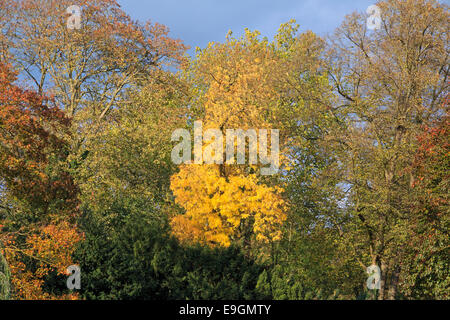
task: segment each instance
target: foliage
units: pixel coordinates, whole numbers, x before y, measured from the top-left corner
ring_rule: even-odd
[[[402,282],[406,293],[417,299],[448,299],[448,290],[450,278],[449,271],[449,256],[450,252],[449,241],[449,217],[448,202],[449,176],[447,168],[449,167],[449,121],[447,116],[431,127],[426,127],[418,138],[419,146],[413,166],[417,179],[414,183],[414,187],[416,196],[411,204],[411,208],[415,214],[409,239],[410,243],[409,250],[409,257],[404,263],[407,272]]]
[[[404,274],[401,261],[406,259],[409,234],[416,218],[415,213],[410,208],[414,176],[409,169],[418,147],[415,138],[421,130],[421,125],[429,125],[447,113],[443,103],[448,87],[448,35],[445,31],[449,13],[447,7],[435,1],[400,1],[390,0],[379,3],[383,28],[373,32],[367,30],[365,16],[355,13],[347,18],[331,40],[327,55],[329,72],[337,98],[334,111],[337,116],[336,124],[328,129],[331,152],[335,152],[339,160],[337,173],[348,193],[342,200],[348,209],[349,221],[343,228],[343,240],[354,249],[356,259],[365,267],[375,263],[381,267],[381,288],[378,299],[394,299],[398,297],[399,280]]]
[[[0,143],[1,148],[0,163],[0,175],[6,189],[5,199],[11,199],[5,203],[6,213],[3,222],[1,238],[4,253],[11,271],[14,296],[27,299],[51,298],[50,294],[42,291],[43,279],[53,271],[63,274],[71,259],[73,244],[80,239],[73,224],[76,211],[78,190],[64,166],[64,161],[67,156],[67,144],[65,139],[70,122],[57,107],[48,107],[44,104],[45,98],[34,92],[24,90],[13,84],[15,77],[5,65],[0,65],[0,128],[2,132]]]
[[[376,3],[381,12],[381,29],[368,31],[366,13],[348,14],[333,36],[322,38],[310,31],[301,32],[294,19],[281,25],[272,41],[247,28],[238,39],[230,31],[224,42],[212,42],[188,59],[184,43],[170,37],[168,28],[159,24],[134,22],[114,0],[79,0],[83,13],[82,29],[69,30],[66,11],[73,1],[2,0],[0,8],[0,299],[448,299],[449,275],[448,134],[449,6],[434,0],[387,0]],[[228,129],[279,130],[279,170],[271,176],[262,174],[263,164],[226,159],[223,146]],[[193,129],[197,120],[203,123],[202,131],[217,129],[215,136],[203,139],[202,148],[189,154],[195,163],[174,164],[171,157],[175,129]],[[70,292],[65,285],[67,266],[81,264],[82,291]],[[374,264],[381,268],[380,291],[366,289],[367,267]],[[262,149],[259,139],[252,148]],[[205,163],[197,164],[200,152]]]
[[[277,241],[281,239],[280,223],[286,218],[283,211],[284,203],[280,195],[280,190],[262,185],[258,185],[256,177],[249,175],[245,177],[239,176],[221,177],[217,167],[213,167],[207,166],[182,168],[180,172],[172,178],[172,189],[176,198],[176,202],[186,209],[186,214],[174,217],[171,222],[172,228],[180,240],[188,241],[188,240],[215,245],[230,246],[233,240],[245,239],[247,233],[256,234],[256,241]]]
[[[123,212],[117,220],[116,228],[106,235],[101,225],[96,224],[92,214],[86,211],[84,218],[83,229],[86,233],[86,239],[80,245],[75,255],[80,264],[82,272],[82,296],[89,299],[250,299],[254,297],[254,289],[261,267],[246,258],[234,247],[213,249],[199,246],[184,246],[168,234],[167,225],[154,218],[155,212],[148,211]],[[127,209],[115,208],[119,211]]]

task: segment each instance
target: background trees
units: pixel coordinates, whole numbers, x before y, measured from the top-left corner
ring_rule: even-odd
[[[2,34],[1,43],[2,57],[11,63],[27,86],[33,87],[39,94],[46,93],[51,94],[58,105],[72,121],[69,161],[79,162],[89,154],[88,144],[92,145],[91,138],[95,138],[115,122],[110,112],[135,103],[135,97],[129,95],[132,90],[139,91],[143,88],[157,94],[171,90],[173,77],[166,69],[177,68],[184,59],[185,46],[179,41],[168,37],[168,30],[164,25],[146,23],[145,25],[131,20],[115,1],[103,0],[89,0],[76,2],[82,9],[82,28],[72,30],[67,27],[68,15],[65,10],[72,5],[73,1],[20,0],[22,1],[7,1],[0,3]]]
[[[163,127],[163,118],[158,118],[158,126],[153,121],[156,116],[181,114],[182,102],[176,97],[183,95],[183,90],[169,70],[182,62],[185,48],[180,41],[167,37],[168,29],[161,25],[141,24],[134,22],[123,12],[115,1],[82,1],[77,4],[83,9],[83,28],[72,30],[67,28],[67,8],[74,3],[67,1],[25,1],[5,1],[0,4],[1,60],[10,62],[13,70],[18,73],[22,87],[34,88],[34,94],[23,91],[35,100],[33,111],[44,125],[46,129],[37,128],[42,135],[35,142],[29,137],[25,122],[19,123],[9,135],[2,133],[13,144],[24,138],[37,159],[23,159],[12,167],[10,163],[2,163],[4,170],[1,175],[2,188],[11,196],[19,188],[11,185],[23,182],[22,199],[34,195],[43,203],[36,203],[33,208],[20,206],[17,198],[3,197],[5,225],[3,236],[27,228],[41,227],[42,237],[21,238],[21,244],[27,248],[27,255],[33,258],[17,269],[17,274],[23,274],[22,267],[29,271],[26,279],[13,285],[16,298],[49,298],[48,292],[58,295],[64,290],[64,285],[56,286],[55,276],[47,277],[40,268],[51,266],[64,273],[62,266],[46,259],[57,254],[67,267],[66,254],[49,250],[56,244],[67,245],[70,253],[79,239],[76,225],[79,199],[82,207],[107,208],[119,200],[135,206],[145,206],[148,201],[163,203],[168,200],[164,192],[166,183],[160,178],[168,175],[172,165],[157,147],[167,140],[158,127]],[[62,211],[45,209],[48,202],[56,208],[56,201],[71,208],[71,226],[63,225],[58,229],[52,229],[56,224],[43,217],[40,213],[50,211],[57,222],[66,219]],[[56,130],[64,130],[64,142],[46,131],[55,116],[71,120]],[[4,119],[22,121],[20,112],[14,113],[2,105],[2,128]],[[60,109],[46,109],[37,102],[45,94],[51,95],[53,103]],[[124,198],[144,190],[146,195],[134,202]],[[118,171],[112,166],[116,160],[131,165]],[[101,222],[110,220],[105,211],[97,217]],[[142,131],[135,116],[147,123]],[[126,128],[130,131],[118,141],[117,136],[124,133],[120,128]],[[46,182],[30,184],[31,178]],[[3,96],[6,102],[11,96],[6,91]],[[27,278],[37,276],[35,284]],[[13,248],[23,254],[25,248]],[[2,161],[9,153],[1,152]],[[34,288],[43,289],[47,292],[36,292]],[[16,109],[22,103],[18,97]],[[139,158],[143,152],[149,156]],[[161,133],[159,140],[156,136],[156,132]],[[36,192],[29,188],[36,185]],[[130,170],[136,173],[131,178]],[[133,146],[130,139],[136,139]],[[136,167],[143,167],[138,173]],[[136,95],[144,89],[144,94]],[[153,190],[145,190],[148,185]],[[30,171],[25,164],[32,166]],[[165,165],[167,170],[160,170]],[[167,132],[172,129],[166,126]]]
[[[51,100],[32,91],[24,90],[14,84],[15,76],[5,64],[0,66],[0,131],[2,132],[0,140],[0,173],[2,180],[1,214],[0,219],[2,227],[1,237],[3,254],[8,262],[9,266],[5,265],[5,272],[10,270],[15,295],[24,298],[51,298],[51,293],[43,291],[44,279],[52,272],[63,274],[70,263],[73,243],[79,240],[80,236],[74,228],[78,204],[77,197],[78,189],[69,173],[65,162],[69,149],[67,139],[69,132],[70,121],[58,107],[49,107]]]
[[[353,223],[352,242],[358,244],[358,256],[367,262],[380,264],[382,271],[382,287],[378,298],[383,299],[386,293],[391,298],[396,297],[406,238],[414,217],[407,204],[415,177],[409,170],[417,146],[414,141],[422,125],[442,116],[446,111],[442,103],[448,88],[449,57],[448,36],[445,31],[448,20],[448,8],[433,1],[387,1],[379,4],[382,14],[382,28],[371,33],[366,30],[365,17],[356,14],[350,15],[336,33],[336,38],[332,40],[329,53],[331,78],[336,92],[342,97],[335,109],[345,121],[333,135],[342,149],[340,160],[342,164],[341,173],[345,178],[342,182],[349,186],[348,200]]]
[[[449,277],[448,270],[449,252],[448,189],[449,177],[446,169],[448,165],[449,147],[448,131],[449,127],[448,115],[430,127],[426,127],[418,137],[419,147],[414,159],[412,170],[417,178],[414,182],[413,189],[414,197],[412,197],[410,207],[414,215],[412,220],[411,229],[408,235],[409,245],[406,249],[408,259],[401,264],[408,271],[403,274],[401,285],[403,290],[414,298],[425,297],[429,299],[448,299],[448,285]]]
[[[8,0],[0,2],[0,223],[0,298],[33,299],[77,298],[106,299],[447,299],[449,275],[448,144],[448,6],[433,0],[388,0],[376,4],[381,10],[381,30],[367,31],[365,14],[351,13],[332,37],[324,39],[309,31],[301,33],[294,20],[281,25],[274,39],[261,38],[259,32],[247,30],[240,39],[229,34],[223,43],[211,43],[188,60],[183,43],[168,36],[168,28],[158,24],[142,24],[132,21],[113,0],[82,0],[83,28],[68,30],[66,8],[74,3],[68,1]],[[192,129],[195,120],[203,121],[203,130],[216,128],[226,137],[226,129],[278,129],[280,134],[280,171],[273,176],[260,175],[260,164],[232,164],[176,165],[171,160],[173,130],[180,128]],[[65,287],[65,268],[74,263],[81,265],[83,282],[80,294],[71,294]],[[381,267],[381,290],[368,293],[366,268],[374,263]],[[204,152],[213,141],[204,141]]]

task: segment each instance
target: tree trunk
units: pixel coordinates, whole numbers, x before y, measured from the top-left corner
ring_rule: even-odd
[[[395,300],[397,293],[398,285],[400,270],[399,266],[396,266],[393,271],[390,281],[390,284],[388,294],[388,299],[391,300]]]
[[[10,299],[10,293],[11,289],[10,282],[10,278],[11,276],[9,267],[7,262],[2,253],[2,248],[0,243],[0,300],[6,300]]]
[[[387,280],[387,274],[388,268],[387,264],[383,261],[381,261],[381,266],[380,270],[381,270],[380,284],[380,288],[378,296],[378,300],[384,300],[385,298],[385,291]]]

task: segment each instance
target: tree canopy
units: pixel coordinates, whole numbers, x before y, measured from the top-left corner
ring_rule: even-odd
[[[238,38],[230,31],[223,42],[212,42],[189,57],[182,40],[172,38],[166,25],[136,22],[113,0],[77,0],[83,11],[82,28],[67,28],[69,0],[2,0],[0,10],[0,299],[388,299],[449,299],[449,119],[448,115],[449,71],[449,6],[434,0],[387,0],[376,3],[380,13],[380,29],[370,30],[365,12],[348,14],[333,35],[321,37],[312,31],[302,32],[294,19],[282,24],[273,39],[262,37],[259,31],[246,29]],[[82,288],[76,292],[66,288],[67,267],[78,264],[82,271]],[[379,289],[367,287],[368,271],[374,266],[380,269]],[[188,132],[187,150],[177,147],[176,132]],[[172,158],[180,150],[189,161],[179,163]]]

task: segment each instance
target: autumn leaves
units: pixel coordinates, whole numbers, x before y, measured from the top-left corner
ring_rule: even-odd
[[[177,141],[180,137],[184,140],[175,146],[172,153],[175,163],[184,163],[171,179],[171,189],[175,197],[175,202],[185,209],[185,214],[175,216],[171,223],[174,232],[182,241],[199,242],[215,246],[228,246],[233,243],[242,242],[251,247],[253,242],[269,243],[281,239],[281,226],[286,217],[286,204],[282,196],[283,189],[263,182],[261,177],[277,173],[280,165],[279,130],[273,128],[278,124],[273,121],[276,110],[276,100],[280,93],[272,87],[274,64],[277,60],[276,54],[267,42],[261,41],[257,38],[258,34],[249,31],[240,39],[228,38],[227,43],[211,45],[200,53],[188,71],[206,82],[197,84],[206,88],[198,93],[196,100],[201,102],[199,116],[201,120],[193,123],[194,139],[193,166],[192,164],[190,132],[186,130],[176,130],[171,138]],[[278,58],[278,66],[283,62]],[[245,157],[248,145],[248,158]]]
[[[74,2],[37,0],[11,1],[0,1],[0,154],[0,215],[2,251],[8,261],[11,271],[12,297],[19,299],[75,298],[57,286],[47,290],[45,284],[65,274],[67,266],[73,264],[72,255],[83,234],[78,225],[83,206],[94,207],[107,188],[99,189],[114,180],[106,178],[107,162],[102,158],[93,156],[107,140],[112,143],[113,137],[110,130],[120,116],[111,112],[129,104],[130,90],[145,82],[153,100],[169,101],[170,89],[160,89],[171,84],[178,89],[182,88],[171,74],[161,69],[171,66],[177,67],[184,58],[185,47],[180,41],[169,38],[167,27],[157,24],[138,24],[123,12],[114,0],[77,1],[83,8],[82,28],[66,28],[67,9]],[[147,178],[148,183],[140,185],[144,190],[159,183]],[[103,175],[103,184],[90,182],[98,180],[95,174]],[[130,157],[122,163],[131,163]],[[100,162],[103,170],[97,170]]]
[[[11,283],[14,289],[15,295],[27,299],[50,299],[51,295],[42,291],[43,279],[53,271],[59,274],[65,274],[65,269],[71,262],[74,246],[82,237],[73,224],[78,212],[78,189],[64,164],[69,147],[67,139],[71,120],[57,107],[50,107],[53,101],[32,91],[24,90],[13,83],[17,78],[6,65],[0,64],[0,176],[11,200],[20,203],[20,209],[14,214],[8,215],[5,222],[7,226],[2,232],[0,239],[4,246],[2,250],[11,271]],[[35,261],[34,270],[29,270],[26,261],[28,257]],[[15,219],[22,215],[27,223],[21,223]],[[7,209],[12,210],[8,203]]]
[[[78,256],[90,282],[84,297],[173,297],[195,297],[200,284],[217,289],[206,265],[217,252],[228,252],[240,259],[260,262],[264,272],[261,277],[233,265],[220,275],[231,288],[245,282],[249,287],[229,290],[250,297],[296,298],[337,296],[335,289],[341,287],[346,297],[356,298],[366,280],[365,267],[374,263],[381,267],[380,298],[396,297],[398,289],[405,295],[443,296],[448,231],[448,120],[442,116],[449,111],[443,99],[448,89],[448,59],[447,8],[432,0],[385,1],[377,4],[382,13],[382,27],[368,33],[365,14],[348,16],[334,37],[324,39],[309,31],[301,33],[294,20],[282,25],[273,40],[260,37],[260,33],[247,30],[239,39],[229,34],[223,43],[211,43],[188,59],[182,41],[169,38],[166,26],[133,22],[113,0],[79,1],[83,9],[83,27],[69,30],[63,20],[72,1],[0,1],[0,238],[11,275],[11,295],[15,298],[37,299],[72,298],[60,277]],[[181,266],[190,248],[202,248],[205,259],[197,263],[188,274]],[[249,281],[229,275],[251,274]],[[196,289],[183,290],[188,278]],[[211,288],[208,296],[223,297]],[[150,285],[144,289],[141,273]],[[228,264],[229,256],[216,263]]]

